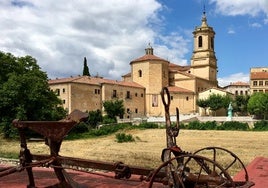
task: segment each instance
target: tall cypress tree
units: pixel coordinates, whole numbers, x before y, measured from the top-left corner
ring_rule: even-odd
[[[83,76],[90,76],[89,69],[87,65],[87,60],[85,56],[84,59],[84,65],[83,72]]]

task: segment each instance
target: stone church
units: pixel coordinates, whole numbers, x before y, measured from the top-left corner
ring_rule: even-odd
[[[75,109],[78,109],[82,111],[103,110],[102,101],[118,99],[124,101],[125,113],[125,118],[160,116],[165,116],[164,108],[161,99],[160,93],[163,87],[168,87],[171,97],[170,114],[174,115],[176,111],[175,108],[178,107],[181,114],[188,114],[198,112],[198,107],[195,102],[198,98],[198,93],[208,89],[218,87],[217,76],[217,61],[214,49],[214,41],[215,33],[212,27],[208,26],[205,12],[202,17],[201,25],[196,27],[193,33],[193,39],[194,47],[190,66],[181,66],[175,64],[155,55],[152,46],[149,45],[145,50],[145,55],[133,60],[130,62],[131,72],[123,75],[121,81],[111,80],[100,77],[79,76],[59,79],[49,80],[49,84],[52,90],[55,91],[63,102],[63,107],[67,109],[69,113]]]

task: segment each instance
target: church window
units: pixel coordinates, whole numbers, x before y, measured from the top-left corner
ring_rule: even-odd
[[[214,49],[214,38],[212,36],[211,41],[211,48]]]
[[[202,36],[199,36],[198,39],[198,47],[202,47]]]
[[[140,70],[138,71],[139,77],[142,77],[142,70]]]

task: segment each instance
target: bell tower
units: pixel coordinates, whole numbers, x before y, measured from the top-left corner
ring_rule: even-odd
[[[217,60],[215,55],[214,46],[214,39],[215,33],[212,27],[208,26],[207,21],[205,10],[203,13],[201,26],[197,26],[193,32],[194,40],[194,45],[193,54],[191,60],[191,74],[195,75],[195,76],[203,78],[210,82],[210,84],[217,86]]]

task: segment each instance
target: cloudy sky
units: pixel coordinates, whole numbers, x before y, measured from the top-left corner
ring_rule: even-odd
[[[82,74],[84,56],[86,57],[91,75],[98,75],[113,79],[121,79],[121,76],[130,71],[130,61],[144,55],[144,50],[149,42],[154,47],[154,54],[176,64],[183,65],[189,65],[193,47],[193,39],[192,32],[196,26],[200,25],[204,4],[209,25],[213,27],[216,33],[215,44],[215,49],[218,62],[218,79],[221,86],[227,85],[231,82],[240,81],[248,81],[250,67],[259,67],[268,66],[268,0],[156,0],[39,0],[0,0],[0,51],[9,52],[17,56],[29,55],[36,58],[43,71],[47,72],[49,78],[66,77]]]

